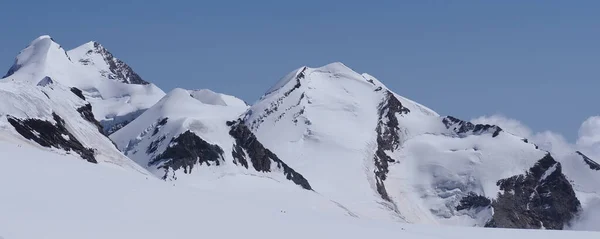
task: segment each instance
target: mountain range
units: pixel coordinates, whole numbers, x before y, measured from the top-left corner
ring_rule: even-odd
[[[121,214],[112,205],[124,212],[128,221],[149,217],[159,221],[148,226],[152,236],[169,235],[156,229],[183,230],[195,219],[207,226],[213,219],[222,223],[233,217],[245,218],[230,221],[250,223],[239,228],[269,231],[276,227],[302,227],[302,222],[319,229],[312,220],[330,222],[333,229],[363,221],[369,230],[355,233],[373,236],[378,224],[391,234],[411,230],[424,238],[426,225],[536,229],[573,229],[600,230],[600,226],[577,227],[583,219],[600,214],[600,165],[582,151],[565,152],[559,155],[497,125],[471,122],[451,116],[445,116],[398,94],[371,75],[358,73],[340,62],[314,68],[302,66],[283,77],[251,105],[238,98],[206,89],[174,89],[167,93],[144,79],[97,42],[89,42],[67,52],[49,36],[40,36],[20,52],[0,83],[0,146],[5,154],[0,161],[9,172],[2,175],[2,187],[9,196],[0,208],[0,224],[11,225],[13,234],[26,231],[26,220],[39,217],[39,226],[59,217],[43,229],[55,228],[53,236],[74,235],[85,237],[86,228],[72,235],[60,230],[71,222],[84,228],[103,225]],[[54,207],[34,198],[47,197],[67,215],[60,217]],[[280,225],[266,217],[282,217],[294,223]],[[273,224],[261,226],[251,218],[258,218]],[[126,196],[128,203],[113,200]],[[124,231],[141,228],[138,224]],[[579,234],[584,238],[595,234]],[[200,216],[209,210],[212,214]]]

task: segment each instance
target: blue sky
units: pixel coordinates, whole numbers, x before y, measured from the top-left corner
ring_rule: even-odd
[[[13,1],[0,9],[0,68],[8,69],[19,51],[38,35],[48,34],[67,49],[92,40],[100,42],[114,54],[128,63],[145,79],[168,91],[175,87],[191,88],[208,88],[240,97],[251,103],[287,72],[304,65],[316,67],[339,60],[359,72],[368,72],[400,94],[423,104],[442,114],[466,119],[499,113],[520,120],[536,131],[551,129],[561,133],[571,140],[575,140],[580,123],[590,116],[599,114],[600,88],[600,1],[293,1],[165,1],[161,2],[116,0],[92,1]]]

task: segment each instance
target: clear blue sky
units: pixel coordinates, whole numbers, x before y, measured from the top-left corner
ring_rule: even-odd
[[[549,129],[562,133],[573,140],[582,121],[588,117],[600,114],[600,1],[310,1],[164,1],[160,2],[116,0],[90,1],[73,0],[53,1],[30,0],[26,1],[5,1],[0,10],[0,67],[9,68],[16,54],[38,35],[49,34],[67,49],[91,40],[99,41],[114,54],[128,63],[145,79],[168,91],[175,87],[192,88],[208,88],[240,97],[251,103],[283,75],[300,66],[318,66],[339,60],[357,71],[374,75],[398,93],[430,107],[444,115],[453,115],[464,119],[498,113],[520,120],[537,131]]]

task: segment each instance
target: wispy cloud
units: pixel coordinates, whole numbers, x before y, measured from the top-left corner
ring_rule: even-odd
[[[515,119],[512,119],[502,115],[493,115],[489,116],[483,116],[470,120],[474,123],[481,123],[498,125],[506,131],[515,135],[526,138],[537,144],[542,149],[550,152],[558,156],[572,153],[576,151],[581,151],[591,157],[596,158],[600,155],[600,116],[594,116],[590,117],[582,123],[578,132],[578,139],[574,142],[568,142],[565,137],[558,133],[550,131],[534,132],[527,126],[521,122]]]

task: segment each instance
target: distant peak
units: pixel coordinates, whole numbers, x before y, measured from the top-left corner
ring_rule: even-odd
[[[51,36],[47,35],[42,35],[30,42],[29,47],[37,45],[45,44],[47,45],[51,45],[48,43],[52,43],[58,45]],[[60,48],[60,45],[59,46]]]
[[[82,45],[82,46],[86,47],[90,49],[99,49],[104,48],[99,42],[95,41],[90,41],[86,43]]]
[[[333,62],[318,68],[327,68],[336,69],[351,70],[350,68],[341,62]]]
[[[102,45],[96,41],[90,41],[68,52],[68,54],[77,62],[83,65],[97,67],[101,75],[109,79],[129,84],[135,84],[146,85],[150,83],[145,81],[126,64],[124,62],[117,58]]]
[[[64,64],[71,61],[70,58],[59,44],[55,42],[53,38],[48,35],[42,35],[33,40],[26,48],[20,51],[16,58],[14,63],[3,78],[11,76],[24,67],[29,69],[29,73],[34,75],[38,73],[45,76],[43,71],[47,70],[47,59],[51,59],[48,62],[52,64]],[[39,78],[34,80],[39,80]]]
[[[35,41],[45,39],[49,39],[53,40],[53,38],[51,36],[47,35],[42,35],[40,36],[33,41]]]

